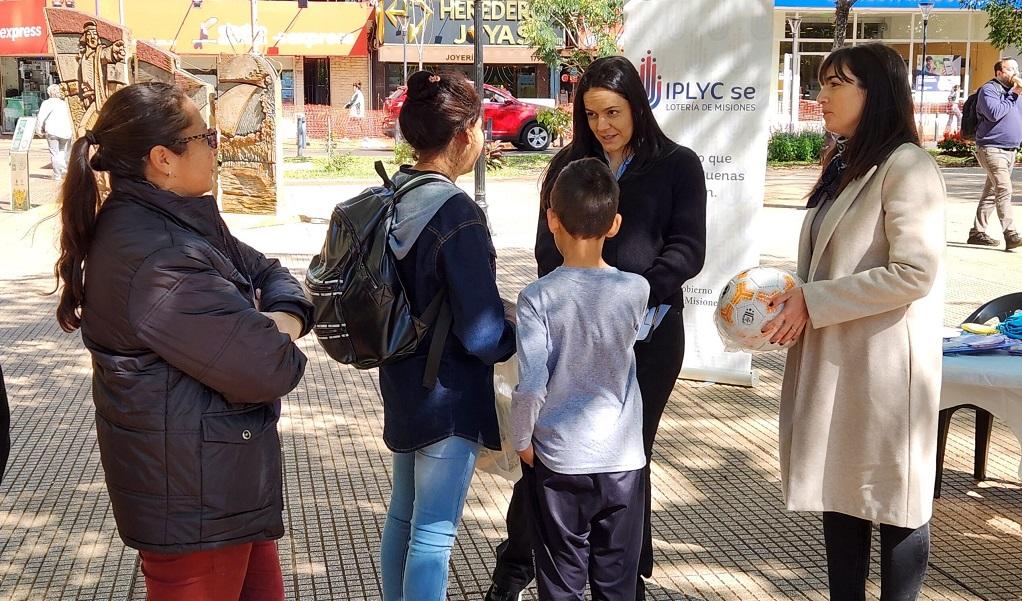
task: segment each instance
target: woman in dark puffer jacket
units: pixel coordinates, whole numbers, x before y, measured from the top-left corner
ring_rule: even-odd
[[[150,599],[198,600],[283,599],[283,585],[275,540],[283,536],[280,446],[277,429],[281,397],[293,389],[302,377],[306,360],[293,341],[311,328],[311,310],[297,281],[279,264],[234,238],[220,217],[214,197],[208,195],[216,166],[217,132],[206,125],[195,104],[173,85],[153,83],[132,85],[113,94],[103,106],[94,128],[74,143],[62,195],[61,253],[55,271],[63,286],[56,320],[69,332],[79,328],[93,361],[93,396],[100,453],[118,531],[125,544],[139,550]],[[96,171],[109,173],[111,192],[104,202],[97,189]]]

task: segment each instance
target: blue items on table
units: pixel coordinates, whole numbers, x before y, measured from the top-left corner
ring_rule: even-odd
[[[1005,350],[1017,345],[1016,341],[1002,334],[992,335],[982,335],[966,334],[943,342],[943,355],[971,354]]]
[[[1022,310],[1016,312],[997,326],[998,331],[1010,338],[1017,340],[1022,340]]]

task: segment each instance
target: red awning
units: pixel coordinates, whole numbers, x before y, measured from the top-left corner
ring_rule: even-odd
[[[0,56],[37,56],[50,54],[48,31],[43,13],[45,0],[0,0]]]

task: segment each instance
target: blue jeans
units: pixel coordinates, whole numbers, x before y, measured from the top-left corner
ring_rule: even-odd
[[[446,597],[450,555],[473,473],[479,444],[455,435],[411,453],[393,453],[393,490],[381,542],[381,561],[383,601],[444,601]]]

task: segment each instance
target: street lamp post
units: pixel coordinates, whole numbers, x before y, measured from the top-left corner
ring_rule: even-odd
[[[257,0],[250,0],[251,24],[251,28],[252,46],[250,51],[253,55],[258,53],[256,45],[257,43],[257,24],[258,20],[257,11]]]
[[[484,50],[483,45],[484,37],[482,0],[474,0],[474,48],[475,88],[480,99],[484,99]],[[492,224],[489,223],[488,206],[485,189],[485,181],[486,157],[484,151],[477,161],[475,169],[475,202],[482,209],[487,220],[488,227],[492,230]]]
[[[922,42],[921,65],[920,74],[921,72],[919,102],[919,133],[921,139],[922,137],[924,116],[923,105],[927,74],[926,57],[927,31],[929,17],[934,4],[931,0],[922,0],[917,3],[923,19]]]
[[[792,55],[790,100],[791,104],[790,109],[790,129],[794,132],[798,125],[801,94],[800,77],[800,62],[799,49],[800,27],[802,20],[801,16],[794,16],[787,19],[790,28],[792,33]]]
[[[407,83],[408,75],[407,43],[408,37],[408,25],[409,21],[407,15],[405,15],[402,20],[402,25],[403,25],[401,33],[402,41],[403,63],[403,80]]]

